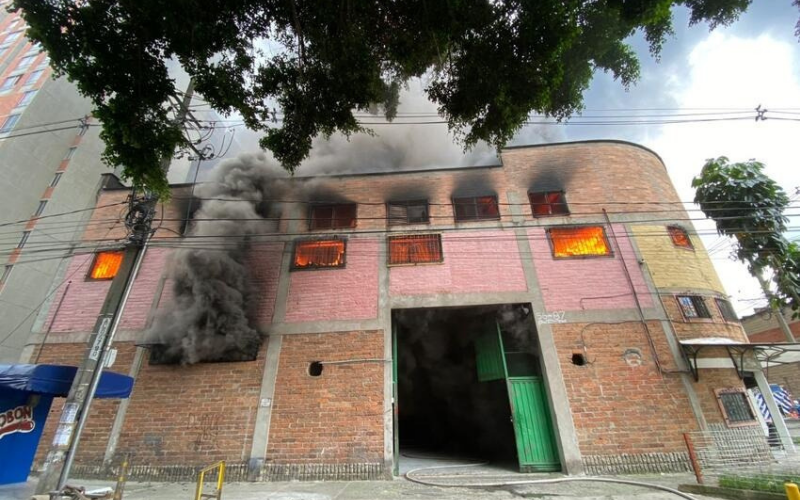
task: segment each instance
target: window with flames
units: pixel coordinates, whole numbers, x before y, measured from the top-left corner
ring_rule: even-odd
[[[453,203],[456,221],[493,220],[500,219],[500,215],[498,203],[496,196],[482,196],[476,197],[453,198]]]
[[[94,280],[109,280],[114,278],[117,274],[120,268],[124,255],[124,251],[106,251],[96,253],[88,278]]]
[[[667,230],[670,236],[672,242],[674,246],[682,248],[690,249],[694,248],[688,233],[685,229],[679,226],[668,226]]]
[[[564,193],[563,191],[550,191],[548,192],[529,192],[528,194],[533,216],[537,217],[559,215],[569,215]]]
[[[566,258],[600,256],[611,256],[611,251],[610,246],[606,237],[604,228],[601,226],[581,226],[577,227],[555,227],[548,229],[548,233],[554,258]]]
[[[313,269],[336,268],[344,267],[345,263],[346,241],[342,239],[332,239],[328,240],[313,240],[299,241],[295,243],[292,269]]]
[[[427,235],[394,236],[388,237],[388,244],[389,248],[388,257],[388,265],[394,265],[433,263],[438,263],[443,261],[443,257],[441,241],[441,235],[437,234],[429,234]]]

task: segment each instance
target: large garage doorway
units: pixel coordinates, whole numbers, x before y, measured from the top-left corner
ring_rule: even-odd
[[[395,465],[406,457],[427,456],[465,460],[490,461],[514,470],[531,471],[560,470],[552,425],[541,373],[538,343],[530,306],[526,304],[497,306],[400,310],[393,312],[395,429]]]

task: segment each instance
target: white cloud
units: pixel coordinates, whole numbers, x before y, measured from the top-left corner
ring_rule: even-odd
[[[681,109],[700,108],[765,107],[772,110],[795,108],[796,115],[768,112],[766,121],[756,122],[753,117],[743,121],[671,125],[664,126],[660,133],[643,142],[662,156],[682,200],[694,199],[690,181],[700,170],[706,159],[723,155],[736,162],[754,158],[766,164],[766,172],[791,194],[800,183],[800,172],[796,144],[800,135],[800,121],[778,121],[777,116],[800,118],[800,81],[797,63],[800,53],[796,42],[779,40],[767,35],[751,38],[741,38],[714,31],[691,51],[682,85],[670,85],[675,91],[673,96]],[[724,247],[715,236],[706,236],[706,245],[724,248],[713,255],[715,265],[728,293],[732,295],[738,312],[746,313],[752,305],[751,299],[760,294],[757,282],[749,275],[743,265],[727,260]],[[704,221],[694,223],[701,232],[713,231],[713,225]],[[789,225],[800,224],[799,217]],[[788,213],[797,213],[798,209],[790,209]],[[692,212],[693,216],[700,216],[699,212]]]

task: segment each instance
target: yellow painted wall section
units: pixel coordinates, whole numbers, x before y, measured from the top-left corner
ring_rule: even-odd
[[[713,290],[724,294],[725,292],[708,255],[699,237],[693,234],[689,235],[695,250],[677,247],[673,244],[665,225],[632,225],[630,229],[634,236],[636,244],[652,276],[656,288],[692,288]]]

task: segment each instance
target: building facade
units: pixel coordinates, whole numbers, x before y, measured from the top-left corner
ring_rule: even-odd
[[[558,470],[573,474],[689,470],[683,432],[744,426],[760,432],[742,381],[724,349],[709,346],[689,360],[687,346],[721,341],[748,342],[720,282],[658,155],[640,146],[617,141],[592,141],[503,149],[498,166],[283,180],[267,203],[262,229],[247,233],[244,261],[248,319],[264,340],[238,361],[221,360],[219,351],[190,359],[166,355],[193,342],[177,330],[181,346],[155,345],[147,336],[160,314],[181,308],[185,284],[172,278],[183,250],[226,251],[217,240],[183,236],[190,186],[175,186],[122,318],[113,370],[135,376],[135,388],[129,401],[96,401],[76,459],[86,473],[128,456],[158,477],[175,477],[217,460],[227,460],[233,472],[261,479],[390,477],[406,449],[486,457],[523,471]],[[82,356],[110,282],[89,277],[95,259],[89,251],[70,260],[71,285],[60,284],[45,319],[25,355],[43,362],[77,363]],[[83,241],[123,237],[121,227],[105,233],[91,222],[119,218],[119,209],[108,207],[127,198],[127,190],[108,184],[100,193]],[[222,223],[253,220],[241,215],[216,221]],[[45,428],[44,447],[53,436],[53,428]],[[194,225],[216,223],[199,217]]]
[[[0,258],[0,315],[3,325],[0,335],[0,362],[13,363],[17,361],[32,330],[40,326],[38,313],[49,299],[50,285],[66,268],[65,256],[83,232],[91,211],[95,206],[101,173],[108,170],[101,161],[102,143],[99,138],[99,128],[88,117],[91,111],[90,103],[79,95],[74,85],[63,79],[53,79],[47,54],[25,37],[26,23],[17,13],[8,13],[5,4],[0,11],[0,211],[2,215],[2,254]]]

